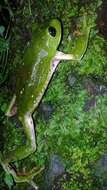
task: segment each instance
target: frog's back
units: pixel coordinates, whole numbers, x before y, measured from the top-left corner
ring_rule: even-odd
[[[33,36],[31,41],[25,52],[22,62],[22,64],[18,72],[16,85],[16,89],[17,105],[19,109],[25,111],[31,109],[31,108],[39,95],[43,89],[48,77],[51,67],[51,61],[54,56],[56,52],[56,50],[60,40],[60,32],[58,35],[58,39],[53,38],[52,35],[50,38],[49,32],[47,35],[48,30],[46,29],[42,30],[40,30],[36,32]],[[58,25],[60,27],[60,23],[57,23]],[[58,40],[56,41],[55,41],[55,45],[53,40]]]

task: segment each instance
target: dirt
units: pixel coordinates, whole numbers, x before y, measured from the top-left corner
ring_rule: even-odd
[[[107,40],[107,0],[103,0],[103,2],[99,10],[98,10],[97,25],[99,32],[99,33],[103,35],[105,39],[106,38]]]

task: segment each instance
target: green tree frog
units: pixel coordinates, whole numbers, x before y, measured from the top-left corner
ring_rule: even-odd
[[[33,32],[32,38],[30,42],[25,51],[23,58],[22,63],[17,74],[16,89],[13,97],[10,103],[8,110],[6,114],[9,118],[17,113],[19,119],[22,124],[26,138],[26,144],[23,145],[14,150],[11,151],[5,154],[1,154],[0,162],[4,169],[8,174],[11,174],[16,182],[27,182],[31,180],[39,172],[33,168],[29,174],[25,176],[18,175],[16,171],[13,169],[9,163],[26,158],[28,156],[36,150],[36,142],[35,135],[34,126],[32,118],[32,114],[37,107],[42,98],[45,91],[56,68],[61,60],[76,60],[81,59],[85,52],[87,47],[88,37],[89,39],[90,26],[87,26],[86,22],[83,23],[82,32],[79,36],[75,46],[72,54],[70,53],[66,54],[62,52],[57,50],[58,47],[61,40],[62,31],[61,30],[61,24],[59,20],[53,18],[48,24],[41,28],[39,28]]]

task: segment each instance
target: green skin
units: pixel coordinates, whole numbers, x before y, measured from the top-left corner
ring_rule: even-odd
[[[22,66],[20,68],[18,72],[17,79],[15,95],[13,97],[6,115],[10,117],[15,114],[16,114],[16,110],[13,109],[15,104],[17,105],[17,111],[20,122],[21,120],[26,137],[26,144],[23,145],[14,150],[2,155],[0,161],[5,171],[13,176],[16,182],[27,182],[31,181],[34,176],[41,172],[42,167],[38,172],[36,168],[29,172],[29,174],[25,176],[18,175],[16,171],[8,164],[17,160],[21,160],[25,158],[35,151],[36,151],[36,143],[34,127],[32,118],[32,114],[37,107],[44,93],[53,74],[57,66],[60,62],[60,60],[78,60],[82,58],[86,50],[91,26],[87,26],[84,18],[82,30],[82,34],[76,40],[76,44],[73,50],[73,54],[65,54],[56,50],[59,44],[61,39],[61,26],[60,22],[56,19],[55,19],[50,22],[43,28],[37,30],[39,31],[34,31],[32,37],[31,41],[26,49],[22,62]],[[34,188],[37,189],[36,185],[33,184]],[[51,28],[49,33],[49,27],[53,27]],[[54,27],[55,31],[52,31]]]

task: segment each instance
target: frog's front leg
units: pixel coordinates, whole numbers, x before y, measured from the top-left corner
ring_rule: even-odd
[[[72,34],[72,38],[68,40],[68,42],[67,46],[68,50],[67,53],[62,53],[64,52],[58,51],[56,52],[55,59],[60,60],[73,60],[80,61],[83,57],[85,53],[87,48],[88,42],[89,37],[91,28],[94,26],[93,23],[89,22],[89,17],[88,19],[87,15],[83,15],[85,16],[80,17],[80,21],[81,25],[79,27],[79,23],[77,26],[77,30]]]
[[[32,177],[38,173],[37,168],[34,168],[36,169],[31,171],[33,172],[28,173],[30,174],[25,177],[21,176],[18,175],[17,177],[17,174],[9,165],[10,162],[14,162],[14,161],[23,159],[30,155],[32,153],[36,150],[36,144],[35,135],[34,126],[31,114],[28,112],[24,113],[26,114],[20,114],[19,112],[19,119],[21,122],[24,129],[24,131],[26,138],[26,144],[23,145],[14,150],[11,151],[3,155],[2,156],[1,163],[4,169],[8,174],[12,174],[12,175],[14,178],[16,182],[21,182],[28,181],[33,178]]]

